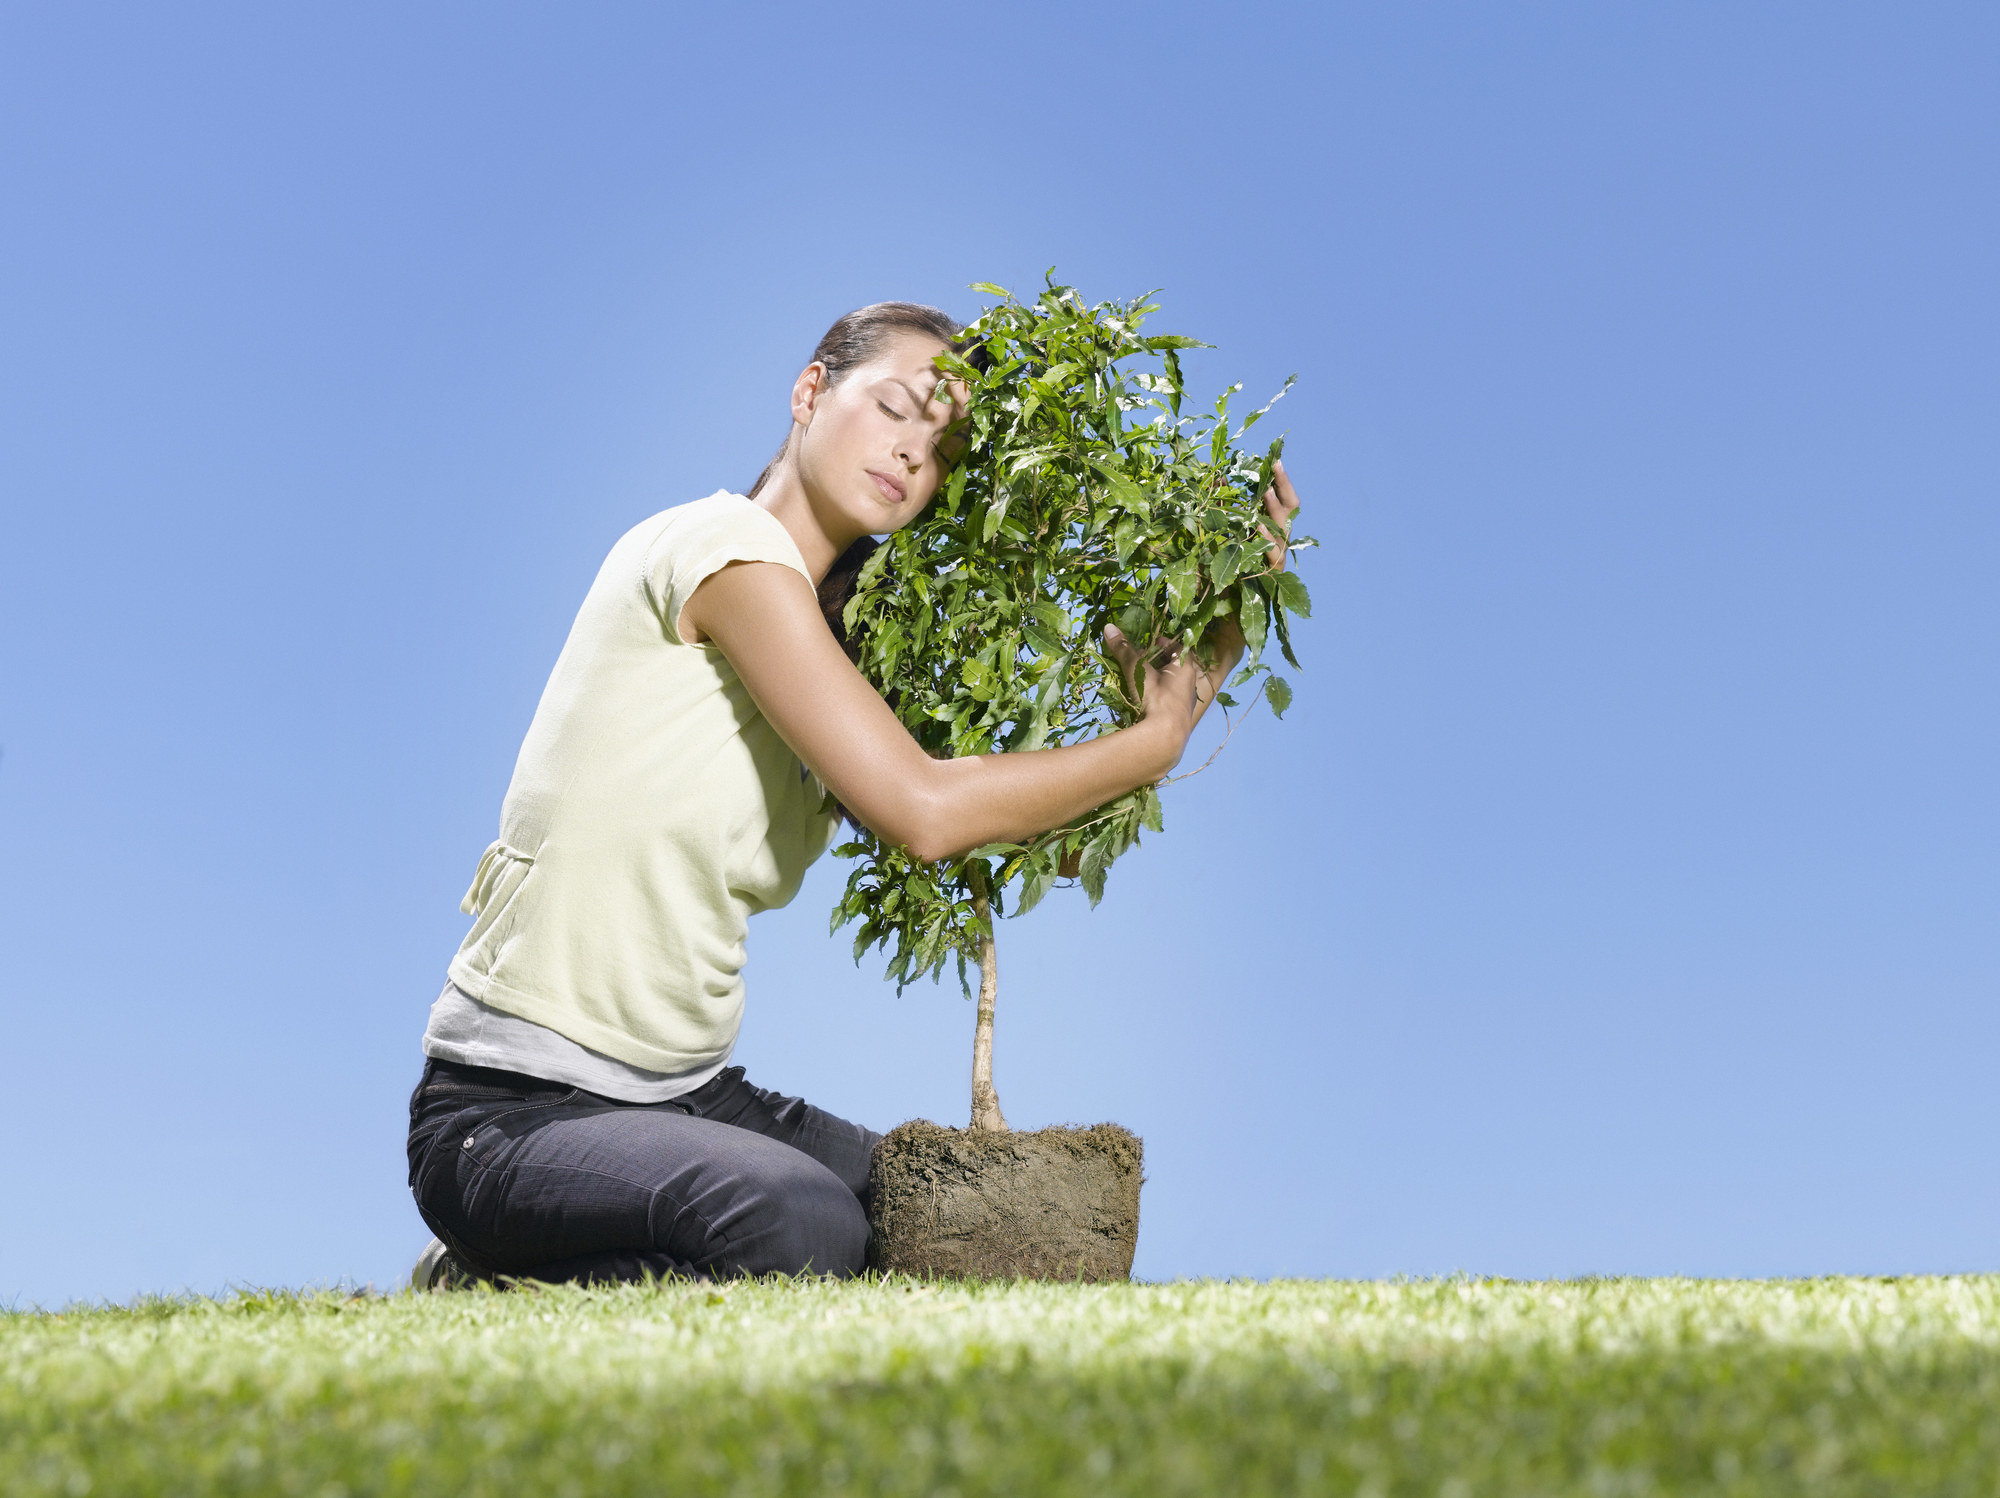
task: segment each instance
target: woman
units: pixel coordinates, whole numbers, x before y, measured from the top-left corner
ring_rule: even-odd
[[[410,1184],[437,1238],[413,1277],[421,1286],[499,1275],[566,1281],[861,1270],[869,1231],[863,1204],[875,1132],[751,1084],[728,1061],[740,1025],[747,916],[790,900],[832,831],[831,797],[884,839],[933,860],[991,841],[1027,839],[1170,772],[1242,642],[1223,638],[1214,670],[1177,658],[1151,662],[1111,630],[1106,643],[1130,675],[1143,672],[1145,713],[1137,723],[1079,746],[941,761],[929,759],[842,652],[815,592],[849,548],[913,521],[939,487],[964,391],[940,390],[935,361],[961,329],[936,308],[885,302],[840,318],[793,385],[788,438],[747,497],[724,492],[652,516],[617,542],[587,595],[533,719],[502,809],[501,836],[485,853],[463,907],[476,918],[429,1017],[425,1070],[411,1102]],[[1265,503],[1285,527],[1297,502],[1282,474]]]

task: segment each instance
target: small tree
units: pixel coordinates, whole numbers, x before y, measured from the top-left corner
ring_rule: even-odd
[[[1053,279],[1032,304],[985,282],[973,289],[1000,298],[966,330],[985,358],[941,357],[940,365],[970,389],[965,452],[933,505],[869,556],[843,617],[860,668],[926,750],[943,758],[1069,744],[1136,720],[1138,710],[1120,668],[1101,648],[1102,628],[1114,622],[1132,642],[1175,643],[1204,657],[1210,626],[1233,615],[1245,638],[1246,656],[1230,687],[1253,683],[1280,717],[1293,694],[1260,658],[1270,636],[1296,669],[1286,614],[1309,614],[1309,592],[1294,572],[1271,569],[1262,503],[1283,438],[1256,454],[1240,445],[1270,404],[1231,427],[1228,388],[1208,413],[1185,417],[1180,350],[1206,346],[1191,338],[1140,331],[1156,305],[1145,298],[1090,306]],[[973,1129],[1006,1129],[990,1069],[997,976],[993,923],[1016,888],[1015,915],[1035,907],[1062,873],[1075,871],[1095,906],[1114,860],[1163,823],[1159,793],[1149,784],[1024,844],[992,843],[957,859],[926,865],[865,830],[835,851],[856,861],[832,924],[859,923],[853,952],[890,947],[887,972],[901,988],[955,960],[962,985],[971,960],[980,970],[971,1120]]]

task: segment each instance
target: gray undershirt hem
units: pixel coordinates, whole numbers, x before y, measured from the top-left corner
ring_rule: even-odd
[[[637,1103],[658,1103],[689,1093],[716,1077],[728,1063],[728,1057],[694,1071],[675,1074],[654,1073],[587,1048],[546,1027],[487,1005],[448,982],[431,1009],[422,1049],[427,1056],[470,1066],[499,1069],[575,1086],[606,1097]]]

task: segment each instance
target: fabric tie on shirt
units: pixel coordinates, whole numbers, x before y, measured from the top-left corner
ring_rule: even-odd
[[[503,841],[495,840],[484,852],[478,864],[471,884],[460,905],[462,913],[477,917],[485,911],[511,871],[510,864],[519,863],[522,874],[533,862],[532,858],[510,847]]]

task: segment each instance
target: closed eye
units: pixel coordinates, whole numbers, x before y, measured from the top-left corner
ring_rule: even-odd
[[[907,421],[907,417],[884,402],[878,401],[878,407],[886,414],[899,421]]]

